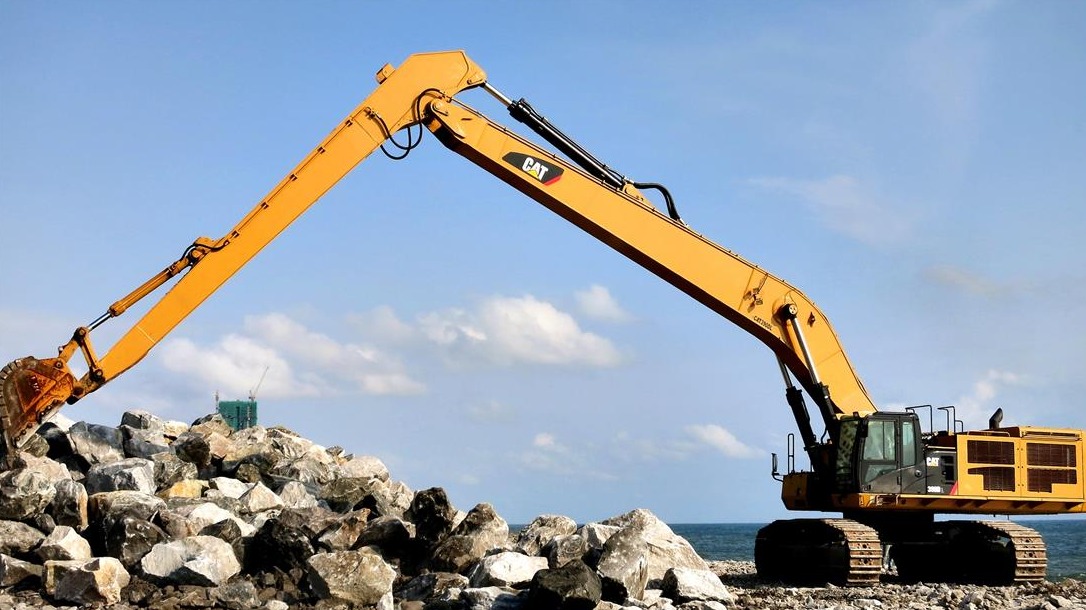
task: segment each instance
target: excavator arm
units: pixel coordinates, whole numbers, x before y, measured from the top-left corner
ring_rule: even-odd
[[[397,70],[387,65],[377,73],[378,87],[229,232],[219,239],[199,238],[173,263],[113,306],[89,326],[77,328],[56,359],[26,357],[12,362],[0,371],[0,416],[9,453],[64,404],[76,402],[135,365],[179,323],[361,161],[390,140],[393,134],[421,123],[450,148],[673,285],[762,341],[777,355],[792,400],[792,375],[815,401],[828,427],[841,415],[873,413],[875,408],[848,360],[827,318],[799,290],[689,229],[679,218],[669,194],[658,185],[635,183],[606,167],[536,113],[523,99],[514,103],[486,82],[486,74],[461,51],[411,55]],[[481,86],[498,98],[511,114],[565,153],[573,163],[545,150],[460,103],[454,96],[464,90]],[[91,331],[120,314],[176,277],[176,283],[100,359],[91,345]],[[668,215],[660,213],[638,188],[659,188],[667,199]],[[77,380],[67,364],[78,350],[86,362],[87,373]],[[410,139],[393,158],[405,156],[417,142]],[[805,409],[792,404],[802,429]],[[805,443],[814,443],[808,419]]]

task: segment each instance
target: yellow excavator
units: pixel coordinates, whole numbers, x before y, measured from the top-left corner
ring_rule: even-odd
[[[134,366],[180,322],[362,160],[378,149],[393,159],[406,158],[428,129],[440,142],[658,276],[760,340],[775,353],[803,449],[812,462],[810,471],[795,470],[795,435],[789,435],[788,472],[779,473],[775,454],[772,474],[782,481],[782,500],[788,509],[841,513],[841,518],[780,520],[761,529],[756,540],[755,559],[760,576],[790,582],[833,582],[853,585],[877,582],[885,566],[893,565],[901,579],[1005,583],[1043,580],[1046,568],[1045,546],[1036,531],[1007,520],[935,520],[936,514],[1032,515],[1084,512],[1083,434],[1081,430],[1002,426],[996,416],[985,430],[965,431],[948,409],[946,430],[923,430],[920,416],[930,406],[898,412],[879,411],[858,377],[827,317],[799,290],[690,229],[681,219],[669,192],[661,184],[636,182],[610,168],[550,123],[524,99],[514,101],[492,86],[483,70],[462,51],[413,54],[398,69],[387,64],[376,73],[377,88],[221,239],[197,238],[175,261],[85,327],[79,327],[54,359],[18,358],[0,370],[0,412],[5,452],[9,458],[61,405],[75,403]],[[92,331],[176,278],[171,288],[102,356],[91,347]],[[503,127],[456,98],[472,87],[484,89],[516,119],[556,149],[553,153]],[[88,370],[77,380],[68,365],[78,351]],[[817,435],[805,401],[812,401],[824,425]],[[666,205],[660,211],[643,193],[656,190]]]

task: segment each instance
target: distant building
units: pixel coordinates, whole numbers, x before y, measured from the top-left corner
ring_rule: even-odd
[[[240,430],[257,425],[258,421],[256,400],[253,399],[249,400],[227,401],[217,401],[217,411],[234,430]]]

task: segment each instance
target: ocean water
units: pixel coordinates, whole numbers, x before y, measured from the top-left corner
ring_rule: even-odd
[[[1086,519],[1023,521],[1019,522],[1038,531],[1046,541],[1048,560],[1048,579],[1053,581],[1070,578],[1086,581]],[[761,524],[670,524],[671,530],[687,539],[699,554],[707,560],[735,560],[754,561],[754,540]]]

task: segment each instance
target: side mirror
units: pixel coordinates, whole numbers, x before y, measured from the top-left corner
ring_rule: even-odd
[[[781,476],[779,472],[778,457],[776,453],[771,453],[772,470],[771,475],[774,479],[779,481],[783,481],[783,477]]]

